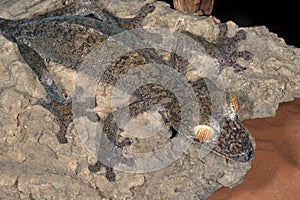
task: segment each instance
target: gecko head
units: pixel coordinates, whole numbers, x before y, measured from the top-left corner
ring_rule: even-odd
[[[223,117],[220,124],[221,124],[220,129],[220,133],[217,145],[221,147],[226,155],[231,159],[242,162],[248,162],[254,158],[254,149],[253,144],[254,142],[248,130],[244,127],[237,114],[240,109],[240,104],[236,96],[227,93],[226,98],[226,104],[223,108]]]
[[[237,97],[220,89],[210,79],[202,78],[191,82],[193,88],[196,92],[199,104],[199,111],[200,117],[198,121],[200,123],[194,126],[194,133],[193,140],[198,141],[215,153],[225,157],[229,159],[241,162],[247,162],[253,159],[254,153],[253,141],[250,134],[245,127],[244,127],[237,114],[240,109],[240,104]]]
[[[199,142],[204,143],[214,152],[231,160],[242,162],[248,162],[254,158],[254,149],[253,145],[254,141],[248,132],[243,126],[241,122],[238,118],[232,119],[226,116],[221,123],[216,120],[212,119],[208,125],[198,125],[194,127],[194,135],[195,139]]]
[[[220,135],[217,142],[217,146],[218,146],[223,149],[224,155],[225,153],[228,157],[230,159],[242,162],[247,162],[253,159],[254,157],[254,148],[253,144],[254,142],[251,136],[247,130],[242,124],[240,120],[236,117],[233,121],[231,118],[225,118],[220,129]]]
[[[240,105],[237,98],[230,94],[226,94],[226,99],[225,104],[220,103],[217,107],[220,108],[216,114],[210,117],[208,121],[201,125],[194,126],[194,134],[196,139],[204,143],[214,152],[231,160],[242,162],[248,162],[254,158],[254,148],[253,144],[254,142],[250,134],[244,126],[238,117],[237,114],[240,108]]]

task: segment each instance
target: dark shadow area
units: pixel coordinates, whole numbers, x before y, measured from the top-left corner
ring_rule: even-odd
[[[297,26],[298,22],[297,10],[298,6],[296,5],[297,1],[290,0],[277,2],[269,0],[260,1],[258,0],[251,1],[247,0],[215,0],[214,8],[211,14],[222,21],[220,22],[225,22],[229,20],[233,21],[242,27],[255,26],[266,26],[271,32],[275,33],[280,37],[284,38],[285,42],[289,45],[300,47],[300,31]],[[174,8],[172,0],[164,0],[168,3]]]

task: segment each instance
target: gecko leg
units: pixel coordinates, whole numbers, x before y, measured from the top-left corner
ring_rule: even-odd
[[[44,87],[51,101],[52,102],[47,102],[43,99],[39,99],[35,104],[40,105],[54,114],[57,119],[59,123],[60,130],[56,135],[59,142],[62,143],[67,143],[66,134],[68,125],[73,121],[72,112],[72,104],[70,98],[65,98],[61,90],[54,81],[43,60],[39,55],[39,54],[29,47],[21,43],[18,43],[18,47],[21,54],[24,59],[33,71],[37,76],[40,82]]]
[[[115,182],[116,178],[116,176],[113,170],[113,168],[104,164],[100,161],[99,160],[94,164],[90,164],[88,167],[88,168],[90,172],[95,173],[100,171],[102,167],[105,167],[106,171],[105,177],[106,177],[108,181],[113,182]],[[132,144],[132,139],[128,138],[126,138],[121,142],[114,141],[114,143],[116,146],[116,148],[121,148],[125,146],[128,146]],[[131,159],[127,159],[129,158],[122,157],[121,162],[122,163],[124,164],[128,164],[132,165],[134,161]]]
[[[40,105],[49,111],[55,116],[58,121],[60,129],[59,130],[56,134],[58,141],[63,144],[63,143],[67,143],[67,138],[65,137],[67,133],[67,129],[69,125],[73,120],[74,119],[73,110],[76,109],[76,117],[86,116],[90,121],[95,122],[99,122],[100,118],[97,114],[97,113],[87,110],[87,109],[91,109],[95,108],[96,104],[95,100],[94,98],[84,101],[86,102],[81,102],[77,101],[74,108],[72,107],[72,103],[70,98],[68,102],[64,103],[66,104],[61,104],[53,102],[47,102],[43,99],[41,98],[37,101],[36,105]],[[81,88],[76,88],[76,92],[75,93],[80,96],[82,93]]]
[[[109,113],[107,117],[104,120],[103,134],[112,144],[112,146],[107,147],[105,144],[101,145],[101,149],[98,151],[112,151],[114,150],[110,148],[123,148],[123,147],[131,145],[133,142],[131,138],[125,137],[121,142],[117,141],[117,132],[119,128],[114,118],[112,113]],[[106,165],[99,160],[94,164],[90,164],[88,167],[89,171],[95,173],[101,170],[102,167],[105,167],[106,171],[105,177],[111,182],[113,182],[117,179],[115,179],[115,174],[112,167]],[[118,162],[120,162],[123,164],[130,165],[130,166],[134,165],[134,160],[131,158],[127,158],[122,155],[116,155],[120,158],[118,158]]]
[[[142,7],[136,15],[135,17],[126,19],[127,18],[120,18],[115,16],[111,13],[108,11],[97,6],[93,1],[89,0],[79,0],[77,1],[59,9],[45,13],[33,16],[33,18],[46,18],[55,16],[68,15],[73,15],[86,16],[90,15],[100,20],[108,23],[113,24],[126,29],[131,29],[140,27],[143,21],[148,14],[153,12],[155,8],[156,7],[152,4],[147,4]]]
[[[60,88],[58,87],[54,81],[52,76],[48,70],[43,60],[37,52],[24,44],[20,43],[17,43],[21,55],[26,62],[27,63],[38,78],[38,79],[45,89],[48,95],[52,102],[64,105],[68,100],[64,95]]]
[[[56,133],[57,140],[62,144],[67,143],[66,132],[67,134],[67,129],[69,125],[73,120],[72,109],[72,104],[71,102],[67,102],[69,103],[63,105],[51,102],[46,102],[44,99],[40,98],[42,99],[38,99],[37,103],[35,104],[40,105],[49,111],[53,114],[54,114],[58,121],[60,130]]]
[[[136,28],[141,26],[141,24],[145,18],[148,14],[153,12],[155,8],[156,7],[152,4],[147,4],[142,7],[139,11],[135,17],[127,19],[123,18],[119,18],[115,16],[111,13],[104,9],[102,9],[95,5],[92,1],[88,0],[79,0],[79,1],[76,6],[76,12],[72,14],[82,16],[93,15],[98,19],[108,23],[116,25],[126,29],[131,29]]]

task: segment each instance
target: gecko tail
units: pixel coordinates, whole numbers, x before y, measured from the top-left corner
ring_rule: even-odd
[[[9,40],[15,42],[15,38],[11,35],[12,30],[14,30],[16,24],[15,21],[3,18],[0,18],[0,34],[2,35]]]

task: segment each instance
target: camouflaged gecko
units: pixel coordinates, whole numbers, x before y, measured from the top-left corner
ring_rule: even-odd
[[[14,20],[0,19],[1,34],[11,41],[17,43],[20,52],[22,56],[37,76],[39,80],[44,87],[51,101],[47,102],[43,99],[39,99],[38,103],[53,113],[58,120],[60,126],[60,130],[57,134],[58,142],[63,143],[67,142],[65,135],[69,124],[73,119],[72,113],[71,98],[66,98],[62,91],[55,83],[44,62],[44,58],[62,64],[73,69],[77,70],[86,55],[96,46],[110,36],[121,32],[127,29],[139,27],[143,19],[154,10],[154,6],[149,4],[143,7],[135,17],[131,19],[122,19],[114,16],[105,10],[100,9],[93,5],[92,1],[85,1],[81,0],[60,9],[43,14],[36,15],[31,19]],[[196,38],[212,56],[218,59],[221,68],[225,66],[235,66],[235,60],[230,57],[246,57],[239,53],[236,56],[237,48],[237,43],[240,39],[233,39],[226,37],[226,32],[221,29],[218,42],[213,45],[200,37]],[[120,73],[124,73],[132,67],[141,62],[149,62],[153,60],[158,63],[164,63],[154,51],[138,51],[140,60],[131,62],[130,66],[123,66],[122,62],[107,70],[107,72],[102,78],[113,84],[118,78]],[[107,136],[112,140],[120,147],[129,145],[131,140],[127,138],[121,143],[116,142],[116,132],[108,130]],[[176,130],[176,117],[179,111],[175,109],[166,118],[170,123],[172,128]],[[106,177],[113,182],[115,178],[111,168],[106,167],[107,171]],[[91,121],[98,121],[99,117],[94,113],[85,113]],[[90,171],[97,171],[103,165],[97,162],[94,168],[90,166]],[[228,152],[215,147],[215,152],[225,156]],[[144,106],[140,104],[133,104],[140,112],[147,110],[147,106],[143,110],[137,108]],[[110,127],[109,115],[104,121],[106,127]],[[85,16],[92,15],[98,19]],[[244,160],[239,157],[235,160]],[[155,98],[150,104],[156,102]],[[156,97],[158,99],[166,96]],[[249,153],[249,161],[251,153]]]
[[[77,70],[87,54],[95,47],[110,36],[121,32],[127,29],[139,27],[146,16],[153,11],[155,7],[151,4],[147,4],[141,8],[136,17],[129,19],[118,18],[107,11],[94,6],[93,2],[89,0],[80,0],[69,5],[59,9],[42,14],[34,15],[32,19],[11,20],[0,18],[0,33],[9,40],[16,43],[23,58],[38,78],[48,95],[50,102],[43,99],[38,99],[37,104],[42,106],[54,114],[58,121],[60,128],[56,135],[59,143],[67,143],[66,135],[69,124],[73,121],[72,106],[72,99],[65,96],[60,88],[58,87],[46,66],[45,60],[50,60],[61,64],[72,69]],[[86,112],[87,117],[94,122],[99,121],[98,114],[91,112]],[[114,173],[112,172],[112,168],[105,166],[107,170],[107,175],[108,179],[113,180]],[[96,18],[88,17],[84,17],[91,14]]]
[[[247,162],[253,159],[253,155],[254,149],[252,145],[251,137],[247,130],[243,126],[237,115],[239,109],[239,105],[236,97],[228,93],[222,93],[212,81],[207,78],[200,78],[193,81],[189,81],[195,93],[198,105],[199,113],[200,115],[195,120],[196,126],[192,127],[193,133],[186,136],[195,141],[195,142],[220,155],[230,159],[242,162]],[[181,122],[181,106],[176,97],[170,90],[158,84],[148,84],[138,88],[132,96],[140,98],[133,98],[132,103],[129,105],[130,115],[134,117],[135,116],[150,109],[153,105],[159,105],[165,107],[166,113],[162,116],[172,131],[180,132],[179,126],[186,123]],[[222,94],[225,94],[223,101],[216,102],[217,99],[222,99]],[[187,121],[186,125],[190,125],[192,123]],[[189,130],[188,126],[182,129]],[[111,113],[108,117],[112,117]],[[111,122],[114,120],[108,120]]]
[[[125,123],[122,117],[126,111],[128,107],[130,116],[133,119],[142,113],[149,111],[154,106],[159,106],[164,108],[165,112],[159,112],[167,125],[170,127],[170,139],[174,138],[178,134],[184,134],[197,144],[217,154],[229,159],[241,162],[247,162],[253,159],[254,155],[254,150],[251,137],[247,130],[243,126],[237,115],[239,108],[238,100],[232,95],[219,90],[213,82],[206,78],[200,78],[194,81],[189,81],[195,93],[198,105],[198,111],[199,115],[192,120],[186,122],[182,121],[182,114],[181,110],[182,106],[174,93],[164,86],[158,84],[152,83],[141,86],[134,92],[128,106],[119,109],[108,114],[104,121],[103,134],[114,138],[110,139],[117,142],[121,140],[123,146],[131,145],[135,139],[126,137],[122,138],[123,129],[119,127],[118,119]],[[130,165],[134,165],[134,161],[124,157],[119,153],[119,161]],[[96,170],[97,166],[99,167],[101,163],[99,162],[91,169]],[[186,114],[193,114],[192,109]],[[223,101],[220,100],[225,93]],[[110,151],[103,148],[102,151]],[[190,108],[195,110],[195,107]]]
[[[53,113],[57,118],[60,124],[60,130],[57,134],[58,141],[65,144],[67,140],[65,137],[67,126],[72,120],[71,105],[71,99],[66,97],[54,81],[52,76],[48,70],[44,61],[46,59],[62,64],[67,67],[77,70],[87,54],[95,47],[110,36],[126,30],[121,27],[130,28],[134,28],[138,27],[147,14],[154,10],[154,6],[150,4],[145,5],[133,19],[125,19],[117,18],[107,11],[96,7],[92,6],[91,1],[84,1],[82,0],[77,3],[73,3],[66,7],[47,13],[35,16],[31,19],[9,20],[0,18],[1,34],[11,41],[16,43],[23,58],[37,76],[39,80],[44,87],[51,101],[49,103],[42,99],[37,102]],[[79,16],[93,14],[101,19],[96,19],[89,17]],[[97,120],[97,116],[93,116],[93,121]]]
[[[188,121],[182,121],[183,112],[181,112],[182,106],[175,94],[166,87],[162,85],[153,83],[143,85],[134,91],[128,106],[120,108],[108,114],[104,120],[104,125],[101,134],[105,135],[117,146],[122,147],[139,143],[140,148],[144,145],[149,145],[150,141],[136,138],[130,138],[123,134],[123,128],[119,126],[121,120],[125,124],[129,122],[123,119],[129,108],[130,120],[135,118],[142,113],[150,111],[152,107],[158,106],[164,108],[165,112],[158,111],[161,115],[165,125],[169,126],[170,130],[168,134],[170,141],[179,134],[183,134],[190,139],[196,144],[205,149],[231,160],[242,162],[248,162],[254,158],[254,148],[252,144],[252,139],[249,133],[242,124],[237,115],[239,108],[238,100],[232,94],[222,92],[215,84],[207,78],[200,78],[189,82],[195,93],[197,101],[199,115],[193,119]],[[133,158],[125,157],[122,152],[114,151],[114,160],[111,160],[109,166],[121,163],[134,168],[135,162]],[[113,147],[105,142],[99,145],[101,146],[99,156],[103,152],[112,152]],[[90,171],[97,172],[104,166],[99,160],[93,165],[89,166]],[[191,115],[196,107],[191,107],[192,110],[187,111],[186,115]],[[116,177],[110,173],[110,176],[106,175],[108,177]],[[164,79],[163,73],[160,78]],[[160,141],[155,140],[155,144]],[[182,93],[185,92],[179,89]],[[105,160],[108,158],[101,158]]]

